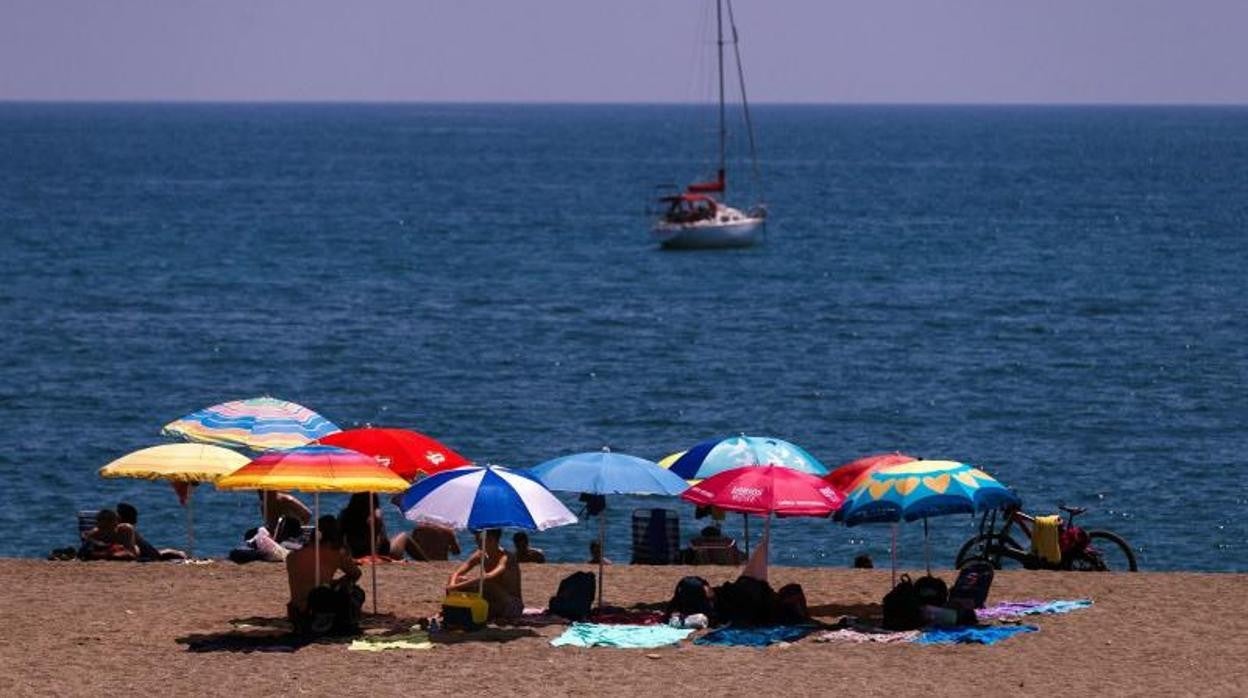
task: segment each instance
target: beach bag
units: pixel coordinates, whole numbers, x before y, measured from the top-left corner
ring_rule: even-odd
[[[986,561],[979,560],[968,563],[962,567],[954,584],[949,593],[948,607],[963,610],[972,610],[984,607],[994,576],[994,567]]]
[[[810,616],[804,591],[799,584],[791,583],[780,588],[776,593],[776,602],[773,622],[782,625],[800,625],[810,621]]]
[[[677,583],[673,596],[667,607],[667,615],[669,619],[674,615],[679,615],[683,617],[698,614],[703,614],[709,618],[713,615],[714,611],[710,596],[707,592],[710,585],[704,578],[697,576],[686,576]]]
[[[902,574],[897,585],[885,595],[882,602],[883,612],[883,627],[890,630],[913,630],[922,626],[923,622],[920,600],[917,591],[913,582],[907,574]]]
[[[358,622],[364,598],[364,591],[359,586],[329,586],[323,585],[314,589],[308,596],[307,611],[301,629],[305,634],[318,635],[351,635],[359,632]]]
[[[925,575],[914,582],[915,591],[919,599],[920,604],[938,607],[942,607],[947,603],[949,594],[947,584],[940,578],[930,575]]]
[[[594,573],[582,571],[571,574],[559,583],[556,594],[549,599],[548,608],[549,612],[569,620],[577,621],[584,620],[590,613],[595,598],[596,584],[596,577]]]
[[[776,595],[768,583],[752,577],[743,576],[734,581],[726,582],[715,590],[714,608],[717,619],[721,622],[741,626],[759,626],[771,624]]]

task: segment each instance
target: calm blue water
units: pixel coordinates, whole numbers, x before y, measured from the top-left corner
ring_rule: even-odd
[[[704,138],[688,138],[689,109],[677,107],[467,106],[131,106],[0,105],[0,555],[36,556],[74,540],[74,510],[130,500],[143,511],[142,527],[158,545],[183,543],[183,513],[162,483],[100,480],[95,470],[126,451],[158,442],[163,423],[210,403],[265,393],[307,404],[344,426],[368,422],[415,427],[480,460],[526,467],[560,454],[603,447],[656,458],[718,433],[770,434],[798,442],[830,465],[890,449],[977,463],[1020,492],[1029,510],[1047,511],[1062,501],[1095,507],[1085,521],[1128,536],[1148,569],[1248,570],[1248,501],[1244,449],[1248,425],[1248,109],[920,108],[764,107],[758,110],[763,172],[773,216],[766,245],[737,253],[664,253],[645,239],[644,200],[654,183],[690,180],[705,161]],[[773,558],[784,563],[844,565],[859,551],[887,561],[888,529],[791,519],[777,524]],[[196,508],[200,552],[222,555],[254,518],[255,496],[201,489]],[[534,537],[555,559],[581,560],[595,527],[583,524]],[[934,556],[946,565],[974,523],[962,515],[932,521]],[[607,555],[627,559],[626,512],[639,502],[615,502]],[[903,526],[903,558],[921,561],[921,526]],[[676,503],[688,536],[701,524]]]

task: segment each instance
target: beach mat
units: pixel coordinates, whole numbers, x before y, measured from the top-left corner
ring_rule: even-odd
[[[1022,625],[1013,626],[974,626],[947,628],[935,628],[924,631],[913,641],[920,644],[977,644],[988,645],[995,644],[1019,634],[1035,632],[1039,630],[1038,626]]]
[[[1043,601],[1033,600],[1000,602],[976,611],[977,618],[984,620],[999,620],[1034,615],[1062,614],[1091,607],[1094,603],[1089,599],[1078,599],[1074,600],[1063,600]]]
[[[664,625],[610,625],[590,623],[574,623],[560,636],[549,641],[552,646],[596,647],[606,647],[648,649],[677,644],[692,633],[693,629],[675,628]]]
[[[816,626],[781,626],[735,627],[730,626],[714,630],[694,640],[695,645],[763,647],[782,642],[793,642],[802,638],[814,631]]]
[[[353,640],[347,649],[351,651],[364,651],[375,652],[398,649],[405,650],[431,650],[434,646],[428,633],[420,630],[412,630],[411,632],[388,635],[370,636]]]

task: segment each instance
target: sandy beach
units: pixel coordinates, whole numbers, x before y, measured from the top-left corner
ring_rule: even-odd
[[[561,627],[507,629],[483,641],[470,636],[423,651],[351,652],[341,643],[312,644],[293,652],[189,651],[188,646],[206,639],[279,633],[287,590],[280,565],[218,562],[204,565],[57,562],[2,560],[0,582],[8,592],[0,617],[6,631],[0,639],[0,690],[4,695],[161,694],[339,694],[346,692],[416,695],[494,692],[501,695],[761,694],[948,695],[1007,690],[1012,694],[1238,695],[1248,683],[1248,621],[1238,608],[1248,599],[1248,576],[1227,574],[1153,573],[1122,575],[1021,572],[999,574],[990,600],[1092,598],[1095,606],[1072,614],[1034,618],[1041,630],[993,646],[833,645],[806,640],[760,650],[681,645],[651,650],[555,648],[548,644]],[[773,585],[799,581],[817,618],[831,622],[843,614],[872,615],[889,584],[889,571],[773,568]],[[366,632],[403,629],[437,610],[448,564],[387,564],[379,567],[379,616],[365,619]],[[682,574],[697,573],[717,584],[733,576],[732,568],[615,567],[608,570],[606,600],[622,606],[665,601]],[[561,579],[578,565],[526,566],[523,587],[528,605],[543,605]]]

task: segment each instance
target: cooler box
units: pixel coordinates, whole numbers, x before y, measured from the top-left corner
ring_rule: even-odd
[[[444,601],[442,609],[443,627],[450,629],[460,629],[469,630],[484,627],[488,616],[488,602],[479,594],[467,592],[449,592]]]

